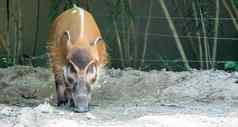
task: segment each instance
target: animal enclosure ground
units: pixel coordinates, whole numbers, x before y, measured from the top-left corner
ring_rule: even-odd
[[[45,68],[35,68],[24,66],[15,66],[10,68],[0,69],[0,127],[77,127],[81,126],[90,127],[132,127],[130,126],[147,127],[236,127],[238,124],[238,83],[238,73],[229,73],[222,71],[215,71],[211,70],[205,71],[194,70],[185,72],[157,71],[144,72],[128,68],[124,70],[114,69],[105,69],[96,84],[90,108],[90,112],[86,113],[73,113],[69,107],[58,107],[54,106],[54,84],[53,77],[49,70]]]

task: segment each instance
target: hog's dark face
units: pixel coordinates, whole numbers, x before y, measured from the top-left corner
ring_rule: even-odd
[[[69,90],[71,94],[75,109],[75,111],[80,112],[85,112],[89,111],[89,103],[91,99],[91,95],[92,85],[95,81],[97,77],[97,70],[98,72],[97,66],[95,60],[91,58],[89,53],[88,53],[86,49],[76,49],[68,61],[68,62],[64,68],[64,76],[66,84],[66,86]]]

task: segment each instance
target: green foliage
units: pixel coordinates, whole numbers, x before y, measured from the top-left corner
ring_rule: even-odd
[[[52,22],[55,16],[58,15],[59,9],[59,5],[60,5],[62,1],[60,0],[53,0],[52,3],[48,17],[49,18],[49,22]]]
[[[13,58],[0,57],[0,68],[5,68],[13,65]]]
[[[238,0],[233,0],[233,1],[235,5],[237,9],[238,7]]]
[[[226,62],[224,66],[225,70],[227,70],[238,71],[238,63],[233,61],[230,61]]]
[[[134,20],[134,17],[128,1],[129,0],[107,0],[106,3],[109,8],[108,7],[108,11],[109,11],[111,16],[113,16],[115,18],[119,18],[120,15],[126,16],[126,17],[131,19]]]
[[[64,11],[65,10],[71,8],[75,5],[79,6],[80,2],[80,0],[52,0],[52,3],[48,17],[49,22],[52,22],[55,17],[60,13],[60,10],[63,4]]]
[[[133,3],[131,0],[106,0],[106,9],[110,16],[109,16],[107,20],[110,31],[104,31],[105,35],[105,39],[107,43],[108,42],[109,47],[111,47],[113,52],[111,52],[112,56],[117,56],[118,61],[117,62],[121,68],[126,67],[128,67],[127,66],[135,68],[143,68],[140,63],[142,54],[142,52],[138,50],[140,49],[138,48],[142,48],[141,43],[138,43],[137,38],[136,32],[135,15],[133,14],[133,10],[131,7]],[[116,50],[118,54],[115,53]],[[115,43],[110,43],[110,42],[114,42]]]

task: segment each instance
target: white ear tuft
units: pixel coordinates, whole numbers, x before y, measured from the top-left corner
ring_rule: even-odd
[[[72,43],[70,33],[69,31],[65,31],[64,33],[64,37],[67,45],[68,47],[68,48],[72,46]]]
[[[103,39],[101,37],[97,37],[95,40],[95,41],[92,42],[91,45],[96,45],[98,42],[99,41]]]
[[[71,41],[71,37],[69,31],[65,31],[64,33],[64,37],[65,36],[67,41]]]

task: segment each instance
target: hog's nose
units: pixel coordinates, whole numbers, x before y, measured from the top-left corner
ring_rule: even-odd
[[[83,113],[90,111],[89,110],[88,106],[79,106],[81,107],[77,107],[73,110],[76,112]]]
[[[76,101],[75,105],[75,109],[73,109],[77,112],[83,113],[84,112],[88,112],[89,111],[88,100],[87,96],[77,96],[76,100],[74,101]]]

